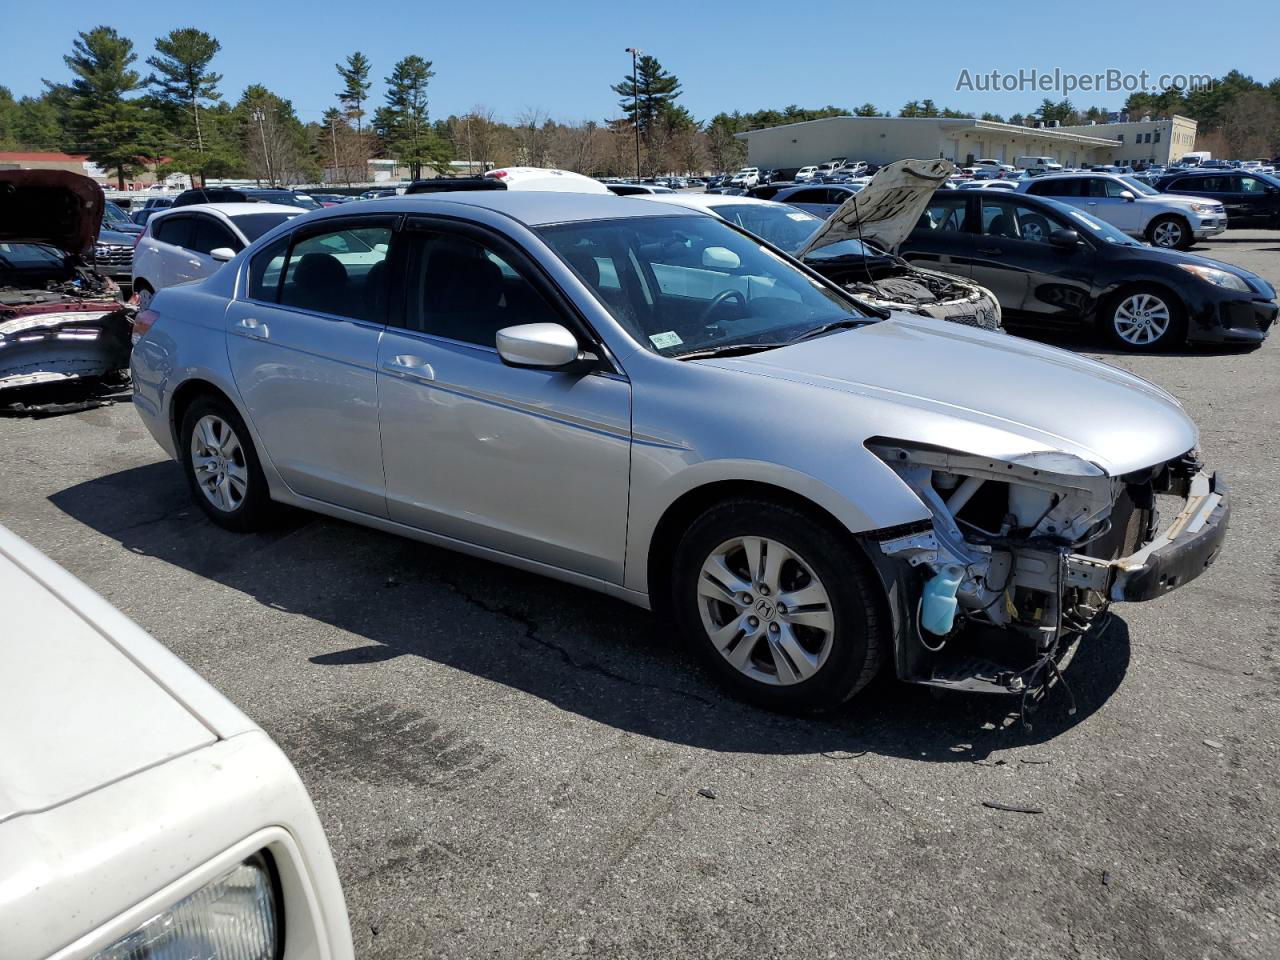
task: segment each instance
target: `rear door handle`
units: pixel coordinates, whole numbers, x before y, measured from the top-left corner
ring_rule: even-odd
[[[990,255],[998,255],[1002,253],[1002,249],[997,247],[992,248],[980,248],[976,251],[981,254]]]
[[[397,376],[427,382],[434,381],[435,375],[431,364],[422,358],[414,355],[398,355],[391,358],[383,365],[383,369]]]
[[[264,340],[269,338],[269,329],[266,323],[260,321],[255,318],[247,317],[237,321],[236,328],[245,335],[255,339],[262,339]]]

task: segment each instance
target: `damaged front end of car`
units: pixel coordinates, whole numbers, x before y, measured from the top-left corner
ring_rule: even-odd
[[[89,178],[62,171],[4,171],[0,173],[0,397],[6,409],[31,410],[32,391],[111,377],[128,369],[134,308],[122,302],[120,288],[83,259],[92,248],[101,220],[104,201],[101,189]]]
[[[881,532],[866,545],[878,565],[895,583],[900,627],[896,669],[903,679],[941,688],[1020,696],[1024,713],[1061,677],[1058,665],[1074,642],[1097,624],[1111,602],[1149,600],[1193,580],[1215,560],[1225,536],[1230,510],[1224,482],[1204,470],[1193,452],[1124,476],[1111,476],[1098,465],[1064,452],[1041,451],[1003,461],[939,448],[881,440],[867,446],[896,473],[930,511],[930,521]],[[1177,516],[1160,532],[1158,502],[1177,498]]]

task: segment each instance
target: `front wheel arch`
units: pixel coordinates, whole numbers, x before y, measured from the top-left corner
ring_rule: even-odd
[[[647,578],[649,599],[655,613],[664,618],[670,614],[668,579],[681,538],[692,522],[712,507],[733,499],[759,499],[801,511],[846,537],[862,552],[863,548],[851,530],[833,514],[812,500],[785,488],[759,481],[739,480],[724,480],[711,482],[687,491],[670,504],[657,523],[650,541],[647,559]]]

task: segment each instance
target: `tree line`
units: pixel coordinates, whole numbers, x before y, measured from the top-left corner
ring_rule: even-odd
[[[735,134],[771,126],[834,116],[957,117],[1021,124],[1056,120],[1065,125],[1107,120],[1108,111],[1099,105],[1079,110],[1068,100],[1045,100],[1034,110],[1009,116],[958,111],[929,99],[907,101],[896,113],[866,102],[852,109],[834,105],[724,112],[700,122],[680,102],[682,82],[653,56],[639,56],[635,70],[610,87],[618,97],[616,116],[602,120],[561,121],[534,107],[506,120],[482,103],[463,114],[431,119],[428,96],[433,62],[413,53],[392,64],[381,103],[370,103],[374,64],[358,50],[334,66],[338,90],[319,122],[302,122],[290,100],[257,83],[246,87],[234,102],[221,91],[222,76],[213,69],[222,44],[210,34],[192,27],[176,29],[154,40],[154,51],[140,63],[132,41],[106,25],[78,34],[64,60],[71,79],[46,83],[42,94],[17,98],[0,86],[0,149],[57,150],[84,155],[113,174],[120,185],[146,167],[189,174],[195,179],[245,177],[276,184],[368,182],[370,158],[391,158],[416,177],[429,168],[445,172],[451,160],[467,161],[470,171],[517,164],[555,167],[593,175],[654,174],[735,169],[745,161],[745,144]],[[1280,154],[1280,78],[1264,85],[1234,70],[1202,90],[1130,95],[1123,108],[1130,116],[1181,114],[1198,120],[1202,147],[1239,158]]]

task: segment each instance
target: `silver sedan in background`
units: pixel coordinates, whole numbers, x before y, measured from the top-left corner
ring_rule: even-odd
[[[904,314],[867,314],[843,291],[782,252],[717,217],[637,199],[564,193],[490,191],[395,198],[313,212],[269,232],[206,281],[161,290],[137,321],[133,368],[136,410],[161,446],[183,466],[195,499],[215,523],[246,532],[266,523],[274,500],[548,575],[654,609],[671,620],[709,667],[742,696],[779,709],[830,708],[849,698],[889,663],[901,680],[1026,697],[1048,689],[1059,657],[1111,600],[1144,600],[1190,581],[1215,558],[1228,522],[1225,486],[1196,462],[1196,428],[1170,394],[1126,372],[1028,341]],[[1158,532],[1155,495],[1180,497],[1174,524]]]

